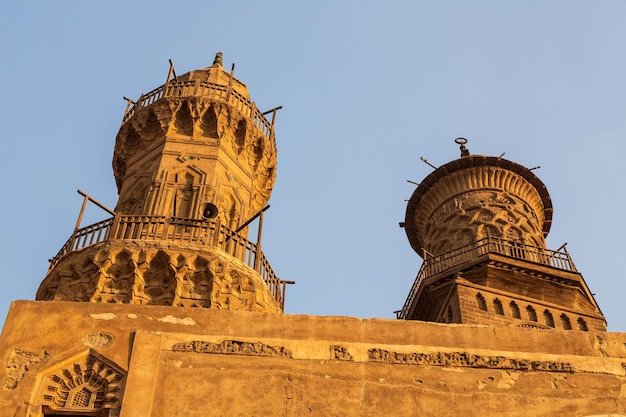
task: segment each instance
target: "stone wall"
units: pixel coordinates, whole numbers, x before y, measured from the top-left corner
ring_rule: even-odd
[[[593,331],[604,331],[605,327],[604,321],[596,317],[586,315],[584,316],[575,311],[563,309],[556,305],[539,304],[536,299],[522,299],[516,294],[508,294],[503,291],[495,291],[488,287],[484,287],[461,281],[457,287],[462,314],[461,323],[466,324],[483,324],[497,326],[526,327],[547,329]]]
[[[87,303],[18,301],[12,304],[0,341],[0,416],[41,416],[45,410],[64,409],[78,415],[89,407],[103,407],[112,416],[362,416],[366,415],[423,416],[577,416],[626,415],[626,334],[444,324],[384,319],[367,319],[221,311],[182,307],[91,304]],[[55,397],[49,394],[60,390],[64,395]]]

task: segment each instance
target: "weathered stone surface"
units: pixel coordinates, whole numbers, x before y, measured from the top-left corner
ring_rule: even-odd
[[[165,305],[274,312],[282,312],[282,307],[267,291],[267,285],[259,274],[238,259],[212,246],[166,244],[162,242],[143,241],[139,240],[131,242],[114,240],[91,246],[80,251],[74,251],[44,279],[37,293],[37,300],[52,300],[151,305]]]
[[[451,162],[441,167],[423,180],[413,194],[407,206],[405,228],[412,247],[422,256],[424,248],[432,254],[437,255],[481,239],[489,235],[545,248],[545,237],[550,229],[552,217],[552,204],[545,186],[530,170],[516,163],[499,158],[479,155],[471,155]]]
[[[0,416],[14,416],[17,410],[37,410],[44,406],[33,394],[38,380],[70,359],[96,355],[118,371],[125,381],[119,410],[121,416],[265,416],[306,415],[331,416],[394,415],[480,416],[489,415],[526,416],[570,415],[575,416],[626,415],[626,334],[441,324],[410,321],[306,316],[226,311],[182,307],[118,305],[85,303],[14,301],[0,340],[0,358],[4,358],[0,378],[4,381],[11,371],[11,352],[17,349],[26,352],[48,352],[45,361],[31,364],[15,388],[3,388],[0,397]],[[89,350],[83,342],[94,334],[113,335],[109,343]],[[57,325],[71,319],[71,330]]]
[[[218,215],[223,223],[235,228],[266,204],[271,194],[276,174],[276,145],[272,133],[262,131],[255,121],[261,117],[249,98],[246,86],[234,79],[221,67],[215,66],[201,70],[193,71],[180,77],[176,84],[192,83],[194,88],[178,91],[173,87],[161,86],[167,94],[152,103],[141,104],[122,125],[117,136],[113,160],[114,172],[120,196],[115,211],[131,215],[161,215],[200,219],[205,203],[210,202],[219,207]],[[224,90],[233,82],[240,92],[227,97]],[[225,84],[205,84],[211,78]]]

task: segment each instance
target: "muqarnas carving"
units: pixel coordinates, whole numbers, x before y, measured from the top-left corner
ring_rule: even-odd
[[[40,373],[40,380],[34,404],[30,406],[32,416],[41,415],[41,410],[51,410],[55,412],[70,413],[85,413],[96,412],[105,408],[109,409],[109,416],[118,416],[120,410],[126,376],[126,371],[107,358],[94,351],[90,350],[66,360]]]
[[[281,312],[280,306],[266,289],[266,285],[258,274],[214,252],[195,253],[146,247],[132,251],[125,248],[104,245],[101,249],[86,250],[73,260],[69,259],[55,269],[43,284],[37,295],[37,300],[86,301],[123,304],[166,305],[254,311]]]

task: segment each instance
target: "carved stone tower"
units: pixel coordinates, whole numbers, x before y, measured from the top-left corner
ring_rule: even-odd
[[[50,268],[37,293],[37,300],[87,301],[109,303],[169,305],[274,312],[282,312],[283,298],[281,284],[261,251],[260,243],[262,219],[275,180],[276,148],[274,136],[274,119],[278,108],[262,113],[251,100],[246,86],[233,77],[234,68],[229,72],[222,68],[222,53],[218,53],[212,66],[177,76],[172,65],[165,84],[141,96],[136,103],[130,99],[115,144],[113,168],[119,194],[118,202],[111,218],[83,228],[79,224],[69,240],[51,261]],[[248,241],[248,223],[260,215],[257,243]],[[264,116],[272,113],[271,122]]]
[[[404,307],[398,314],[400,318],[451,323],[501,325],[508,326],[589,330],[606,330],[606,321],[581,275],[577,270],[564,245],[555,251],[547,249],[545,239],[550,229],[552,217],[552,203],[546,187],[530,169],[502,158],[470,154],[465,145],[467,140],[459,138],[455,141],[461,145],[461,157],[436,169],[419,184],[408,202],[404,227],[411,246],[424,260]]]

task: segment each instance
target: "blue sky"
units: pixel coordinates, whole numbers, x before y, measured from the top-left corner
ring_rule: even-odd
[[[253,99],[262,110],[284,105],[277,117],[278,177],[264,227],[263,248],[279,277],[298,282],[288,288],[286,310],[289,314],[345,315],[361,317],[390,317],[402,306],[421,263],[399,226],[414,186],[405,180],[419,181],[433,170],[419,159],[421,155],[437,166],[460,156],[453,138],[466,136],[471,153],[500,155],[529,167],[542,166],[534,171],[549,188],[555,211],[548,247],[555,249],[565,243],[607,318],[610,331],[626,331],[624,258],[626,229],[626,190],[623,172],[626,102],[626,1],[394,1],[265,1],[261,2],[153,1],[32,1],[0,0],[0,75],[2,79],[0,109],[4,163],[0,165],[2,252],[7,266],[0,278],[4,289],[0,294],[0,318],[5,316],[11,299],[33,299],[51,259],[71,234],[81,205],[80,188],[112,208],[117,198],[111,163],[114,142],[125,106],[122,95],[135,99],[165,82],[170,57],[178,74],[211,65],[215,51],[223,51],[225,68],[236,62],[235,76],[247,84]],[[104,213],[91,207],[84,224],[106,217]]]

